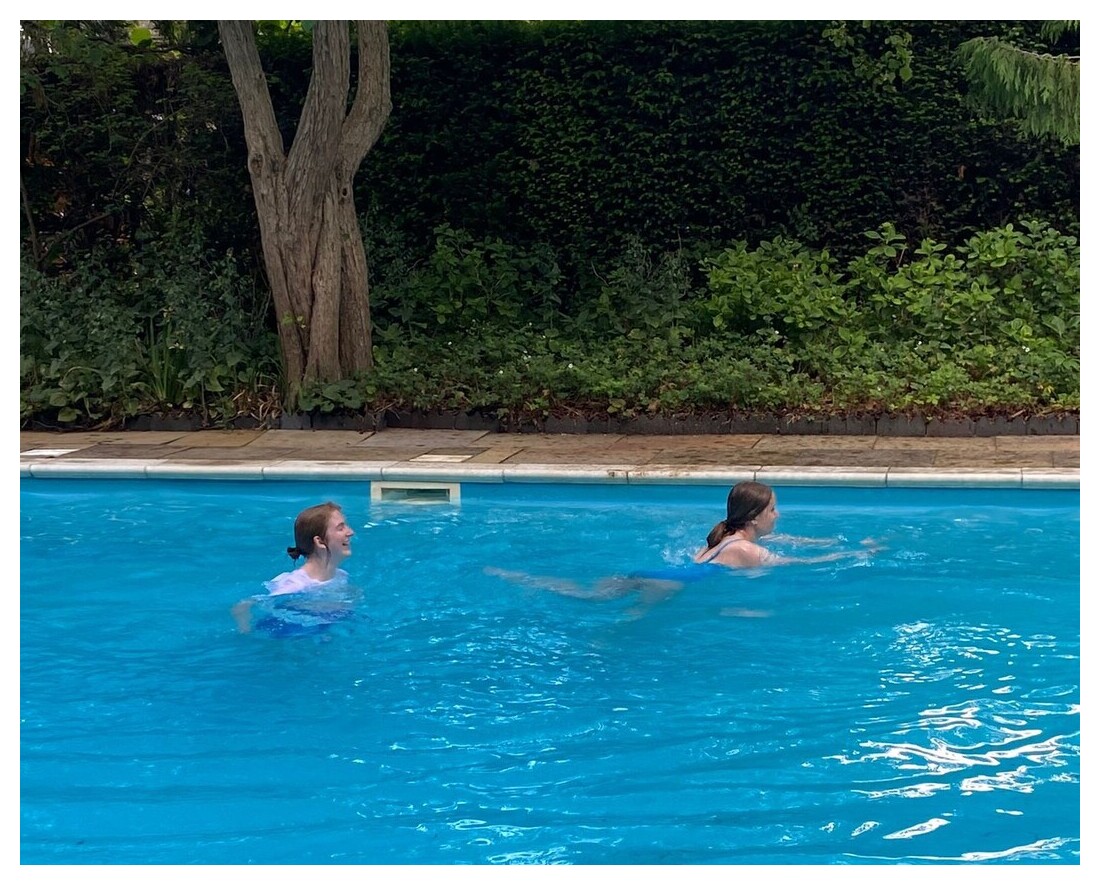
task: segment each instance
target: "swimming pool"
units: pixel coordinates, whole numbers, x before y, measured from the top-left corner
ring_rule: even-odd
[[[684,562],[724,510],[723,486],[463,485],[460,506],[370,502],[365,483],[55,480],[21,484],[21,861],[26,864],[470,864],[685,864],[1080,863],[1080,522],[1077,490],[778,488],[781,532],[838,537],[838,547],[875,535],[888,546],[873,559],[709,576],[635,618],[630,598],[597,603],[524,588],[485,573],[486,565],[577,580]],[[340,502],[357,533],[347,569],[366,594],[357,619],[337,625],[328,642],[236,634],[228,608],[286,566],[293,516],[302,507],[328,498]]]

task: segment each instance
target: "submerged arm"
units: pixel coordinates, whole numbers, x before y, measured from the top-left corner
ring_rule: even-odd
[[[802,557],[794,556],[775,556],[773,561],[777,564],[816,563],[833,561],[850,558],[859,559],[866,559],[883,548],[872,539],[867,538],[862,541],[863,549],[839,551],[815,556]]]
[[[833,545],[839,543],[841,539],[837,537],[812,537],[798,536],[778,533],[770,535],[768,539],[779,542],[805,545],[824,546]]]
[[[254,602],[254,598],[249,598],[240,601],[231,608],[231,613],[237,625],[238,631],[242,633],[247,633],[251,631],[251,608]]]

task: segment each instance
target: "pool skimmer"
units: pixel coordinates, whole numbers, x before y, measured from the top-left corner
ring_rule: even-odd
[[[371,502],[414,504],[418,505],[437,504],[460,504],[460,483],[418,482],[377,481],[371,483]]]

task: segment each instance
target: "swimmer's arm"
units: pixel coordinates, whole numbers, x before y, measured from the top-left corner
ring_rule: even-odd
[[[823,555],[803,557],[781,556],[771,555],[771,560],[765,564],[807,564],[828,562],[852,558],[857,559],[867,559],[881,548],[877,546],[866,545],[864,549],[839,551]]]
[[[255,600],[254,598],[249,598],[240,601],[231,608],[231,613],[237,625],[239,633],[247,633],[251,632],[251,608]]]
[[[837,537],[811,537],[790,535],[781,533],[768,535],[769,540],[780,542],[804,545],[823,546],[827,546],[837,544],[841,539]]]

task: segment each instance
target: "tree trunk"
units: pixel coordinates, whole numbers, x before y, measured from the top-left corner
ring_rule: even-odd
[[[313,36],[313,72],[294,142],[285,154],[257,51],[251,22],[219,21],[219,30],[244,120],[249,171],[254,193],[268,279],[272,290],[291,406],[304,382],[341,380],[373,366],[367,262],[354,205],[353,180],[361,162],[380,135],[390,112],[389,49],[385,22],[358,22],[359,73],[354,102],[346,111],[350,81],[350,45],[348,22],[317,21]]]

